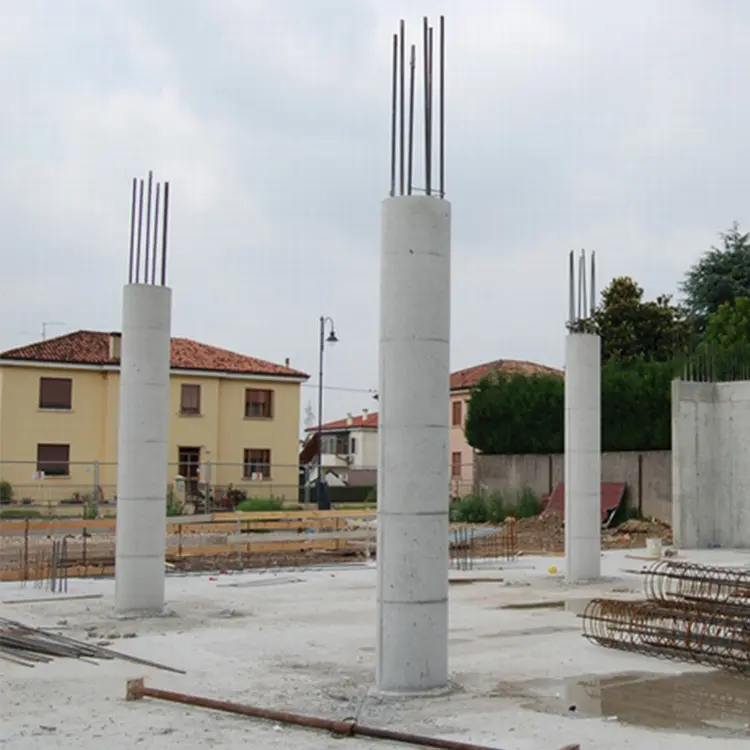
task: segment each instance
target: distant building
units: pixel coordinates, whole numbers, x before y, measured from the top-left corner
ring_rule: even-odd
[[[467,495],[473,491],[474,475],[474,453],[465,436],[464,428],[471,391],[483,378],[496,374],[550,374],[562,377],[563,371],[533,362],[510,360],[497,360],[454,372],[450,380],[450,404],[449,409],[450,439],[449,456],[451,480],[451,492],[454,497]],[[363,470],[368,470],[368,480],[377,467],[378,455],[377,431],[378,425],[378,414],[364,410],[362,415],[349,415],[344,419],[323,424],[323,440],[322,463],[324,470],[334,472],[337,478],[345,476],[347,481],[354,477],[357,482],[364,478]],[[304,463],[314,462],[317,458],[317,425],[306,429],[307,437],[300,459]]]
[[[41,477],[43,499],[57,500],[100,486],[106,498],[116,495],[119,398],[120,334],[83,330],[0,353],[0,478],[13,484],[17,496],[39,494]],[[309,375],[287,367],[182,338],[171,339],[170,431],[169,444],[170,476],[184,476],[189,484],[201,479],[215,486],[235,485],[256,496],[268,495],[298,497],[298,439],[301,385]]]

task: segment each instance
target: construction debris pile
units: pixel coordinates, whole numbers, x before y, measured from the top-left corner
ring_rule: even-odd
[[[19,622],[0,618],[0,659],[33,668],[38,663],[49,663],[55,658],[70,658],[88,661],[95,659],[119,659],[176,673],[185,674],[182,670],[175,669],[157,663],[142,659],[39,629],[26,626]]]
[[[662,658],[692,662],[750,674],[750,570],[702,565],[697,563],[669,560],[662,560],[644,571],[646,600],[630,601],[607,599],[592,599],[583,613],[583,635],[591,641],[605,647],[637,652]]]

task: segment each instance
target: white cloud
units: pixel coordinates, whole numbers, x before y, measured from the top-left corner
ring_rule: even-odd
[[[613,274],[632,274],[651,295],[674,290],[685,269],[735,218],[746,223],[745,169],[750,112],[742,89],[750,11],[739,3],[554,1],[426,0],[422,4],[368,0],[161,0],[8,0],[0,29],[0,158],[3,164],[0,198],[4,269],[0,296],[0,348],[32,340],[42,320],[64,320],[69,327],[112,328],[119,326],[120,286],[126,274],[130,180],[154,168],[156,178],[171,180],[170,280],[175,290],[175,332],[216,344],[316,371],[318,315],[334,317],[342,344],[327,355],[326,383],[365,388],[376,386],[379,203],[388,190],[389,44],[405,7],[410,35],[419,43],[421,12],[446,13],[448,34],[446,179],[454,214],[453,357],[455,368],[505,356],[561,364],[567,251],[581,246],[597,250],[602,286]],[[327,417],[374,404],[367,395],[331,391],[326,397]]]

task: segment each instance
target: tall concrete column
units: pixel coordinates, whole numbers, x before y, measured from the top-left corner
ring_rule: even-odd
[[[566,336],[565,359],[565,567],[567,580],[573,584],[597,579],[601,576],[601,394],[600,336],[590,333],[571,333]]]
[[[377,686],[381,691],[405,693],[431,691],[448,685],[449,454],[450,304],[450,202],[425,196],[401,196],[384,200],[382,218],[379,377],[378,558]]]
[[[163,611],[165,599],[166,505],[170,403],[171,318],[172,290],[166,286],[166,260],[169,184],[164,184],[160,249],[158,244],[161,186],[156,183],[152,233],[152,173],[148,179],[145,231],[143,226],[144,180],[140,180],[140,190],[137,196],[137,181],[133,180],[129,269],[129,282],[123,290],[122,334],[120,360],[120,395],[118,449],[118,487],[116,527],[115,610],[122,614],[158,614]],[[140,245],[145,234],[145,248]]]

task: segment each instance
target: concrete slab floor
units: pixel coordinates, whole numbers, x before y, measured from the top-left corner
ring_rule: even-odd
[[[68,595],[103,593],[103,598],[0,605],[0,616],[52,629],[77,638],[110,641],[112,648],[188,670],[185,677],[117,661],[93,665],[61,659],[32,669],[0,661],[0,745],[15,750],[64,748],[121,750],[257,747],[262,748],[396,748],[402,746],[374,740],[346,739],[153,700],[124,702],[126,679],[144,677],[148,686],[336,719],[356,717],[360,722],[514,750],[554,750],[572,742],[593,750],[634,747],[682,750],[698,736],[702,750],[746,749],[749,737],[750,682],[718,672],[595,647],[580,636],[580,619],[562,607],[504,608],[508,604],[579,600],[613,591],[625,595],[640,588],[638,576],[621,572],[639,567],[622,551],[603,554],[603,583],[571,588],[547,568],[563,561],[546,557],[497,564],[502,570],[461,571],[451,577],[482,580],[451,587],[450,667],[457,687],[449,696],[427,699],[383,699],[373,693],[375,610],[375,568],[368,567],[168,578],[167,595],[174,617],[121,621],[113,616],[113,580],[70,580]],[[750,554],[714,550],[687,557],[722,564],[750,564]],[[0,599],[49,598],[50,593],[16,584],[0,585]]]

